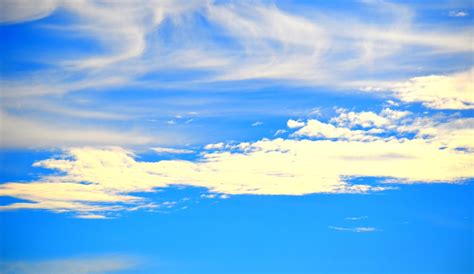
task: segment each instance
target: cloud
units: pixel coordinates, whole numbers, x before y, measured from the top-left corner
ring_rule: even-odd
[[[216,150],[223,149],[225,146],[226,145],[222,142],[218,142],[220,143],[208,144],[204,147],[204,149],[209,150]]]
[[[464,17],[469,16],[469,13],[464,11],[456,11],[452,10],[454,11],[449,11],[448,15],[451,17]]]
[[[351,228],[343,227],[329,226],[329,228],[335,230],[340,231],[344,231],[360,233],[374,232],[379,231],[374,227],[355,227]]]
[[[83,145],[141,145],[159,141],[158,139],[148,136],[137,130],[133,129],[126,133],[121,131],[97,126],[89,126],[80,124],[61,124],[55,119],[49,120],[45,119],[43,120],[30,117],[26,118],[21,116],[9,114],[0,110],[0,120],[1,124],[0,131],[0,146],[13,148],[24,147],[28,148],[47,147],[63,147]]]
[[[53,7],[60,7],[57,12],[64,12],[73,19],[58,25],[50,25],[43,31],[54,31],[59,35],[65,32],[73,32],[96,43],[103,49],[100,53],[85,52],[53,58],[38,56],[40,60],[54,66],[53,70],[40,70],[17,79],[5,79],[3,96],[8,97],[67,93],[84,89],[103,89],[128,85],[149,87],[172,86],[191,87],[212,82],[257,79],[281,80],[291,85],[327,86],[349,88],[354,80],[378,76],[377,63],[383,61],[386,68],[382,74],[406,75],[407,63],[411,64],[407,70],[413,71],[413,67],[447,54],[459,56],[473,51],[470,45],[471,29],[443,29],[433,25],[422,28],[415,21],[414,12],[409,6],[380,1],[367,1],[361,6],[371,11],[368,16],[340,14],[336,11],[321,11],[316,8],[290,9],[266,2],[176,1],[151,1],[125,2],[65,1],[51,2]],[[143,76],[171,70],[190,72],[204,71],[191,80],[160,81],[155,78],[143,80]],[[48,15],[40,10],[51,10],[47,0],[39,4],[24,4],[31,10],[25,13]],[[6,13],[25,21],[32,16],[15,15],[14,5],[7,4]],[[419,54],[413,64],[413,49],[423,48],[423,59]],[[34,85],[28,84],[32,78],[38,80]],[[365,75],[360,74],[360,70],[372,72]]]
[[[7,274],[59,274],[64,273],[87,274],[96,274],[115,273],[121,271],[130,271],[136,268],[139,263],[137,259],[129,256],[107,255],[109,256],[91,257],[80,257],[52,260],[28,261],[6,261],[0,262],[0,272]]]
[[[342,127],[337,127],[331,124],[322,122],[314,119],[311,119],[307,121],[306,125],[294,133],[293,132],[293,136],[297,136],[318,137],[332,139],[358,140],[365,140],[374,139],[369,135],[367,135],[365,131],[357,130],[352,130],[348,128]]]
[[[79,147],[67,149],[62,157],[35,162],[34,166],[58,171],[31,182],[6,182],[0,186],[0,195],[14,197],[28,201],[1,206],[0,210],[27,209],[46,209],[58,212],[77,212],[79,216],[100,215],[106,217],[109,212],[160,207],[155,203],[136,194],[174,185],[203,187],[214,193],[226,195],[251,194],[256,195],[301,195],[313,193],[366,193],[394,188],[386,183],[455,183],[474,177],[474,173],[470,167],[474,159],[474,145],[472,141],[474,119],[468,118],[463,119],[446,117],[440,120],[422,117],[407,117],[394,110],[385,109],[378,115],[404,117],[398,120],[392,120],[390,125],[383,124],[382,133],[373,133],[373,128],[357,131],[364,138],[353,138],[352,129],[312,120],[308,121],[305,127],[298,129],[294,134],[303,130],[313,130],[312,123],[324,128],[316,128],[317,135],[306,134],[310,139],[263,139],[259,141],[234,144],[217,143],[206,146],[197,160],[164,160],[153,162],[137,161],[134,152],[118,147],[110,148]],[[351,178],[372,177],[380,178],[378,184],[370,185],[352,183]],[[404,137],[408,131],[413,137]],[[393,128],[392,133],[386,130]]]
[[[361,216],[357,217],[346,217],[345,220],[357,221],[360,220],[366,219],[369,217],[367,216]]]
[[[406,140],[406,134],[411,134],[415,135],[415,139],[423,139],[430,143],[435,144],[442,148],[448,147],[452,149],[462,149],[470,151],[474,149],[471,136],[474,134],[474,118],[460,118],[439,116],[439,118],[419,117],[408,111],[403,111],[386,108],[378,113],[364,111],[360,112],[348,111],[344,109],[340,108],[336,111],[340,114],[332,118],[327,122],[311,119],[306,122],[304,126],[292,134],[292,136],[301,137],[322,138],[355,141],[375,141]]]
[[[125,130],[107,125],[142,115],[142,110],[151,106],[146,103],[124,114],[88,109],[70,103],[68,95],[89,94],[126,88],[159,90],[163,88],[185,87],[191,89],[204,86],[211,90],[210,83],[218,83],[231,90],[242,90],[235,85],[228,86],[229,81],[259,79],[270,80],[274,83],[301,86],[330,86],[332,93],[361,86],[354,82],[356,78],[365,83],[380,75],[395,75],[397,83],[389,82],[381,87],[384,91],[392,90],[394,96],[405,102],[421,102],[427,107],[439,109],[469,109],[473,107],[472,90],[472,70],[446,75],[422,76],[400,81],[399,73],[410,76],[414,68],[441,58],[462,56],[473,51],[470,45],[471,29],[441,28],[427,24],[426,29],[416,22],[413,10],[408,6],[379,1],[365,2],[361,8],[369,8],[368,17],[351,14],[339,14],[336,10],[322,12],[316,8],[301,9],[267,2],[177,1],[140,1],[134,4],[119,1],[101,3],[94,1],[42,1],[38,3],[30,1],[2,1],[0,20],[5,23],[16,23],[39,19],[55,12],[69,18],[60,24],[50,22],[32,30],[55,33],[59,40],[63,36],[68,42],[83,41],[99,46],[100,51],[87,51],[71,46],[53,57],[35,51],[30,60],[42,68],[12,76],[8,74],[1,78],[1,146],[18,148],[111,145],[125,146],[140,145],[173,144],[172,140],[189,138],[176,135],[184,133],[175,128],[175,134],[151,131],[146,124]],[[389,118],[382,115],[374,116],[369,112],[354,116],[349,111],[346,118],[341,117],[341,123],[327,123],[317,120],[288,122],[289,128],[306,127],[294,135],[304,137],[339,138],[344,136],[348,140],[366,140],[370,135],[348,126],[348,122],[365,127],[379,127]],[[154,77],[150,76],[171,73],[193,74],[192,79]],[[112,100],[107,103],[116,110],[122,108],[119,102]],[[187,122],[171,119],[167,122],[177,127]],[[411,52],[421,52],[425,53],[413,62]],[[374,65],[384,63],[384,70]],[[91,123],[92,119],[108,121]],[[53,119],[44,118],[55,114]],[[380,94],[377,89],[371,93]]]
[[[49,15],[54,12],[58,5],[60,1],[52,0],[44,0],[39,2],[34,0],[23,0],[19,1],[13,0],[2,0],[0,3],[0,23],[17,23],[40,19]]]
[[[389,121],[384,117],[382,117],[374,113],[369,111],[367,111],[358,113],[352,112],[343,113],[336,119],[333,121],[339,124],[347,124],[351,126],[360,126],[364,128],[375,127],[373,126],[380,127],[389,123]]]
[[[305,126],[305,123],[303,122],[290,119],[290,120],[287,121],[287,127],[291,129],[298,128]]]
[[[85,214],[81,215],[77,215],[74,217],[81,219],[107,219],[107,217],[103,215],[97,214]]]
[[[194,151],[189,149],[180,149],[172,148],[158,147],[154,147],[150,149],[160,154],[189,154],[194,153]]]
[[[473,81],[474,73],[474,68],[469,69],[469,70],[448,75],[435,75],[415,77],[406,82],[402,82],[394,85],[393,88],[396,97],[405,102],[420,102],[429,108],[438,109],[470,109],[474,108],[474,85]]]
[[[251,126],[255,127],[263,125],[263,122],[259,121],[257,121],[251,124],[253,125]]]
[[[274,135],[275,136],[283,134],[287,132],[287,131],[283,129],[280,129],[276,131]]]

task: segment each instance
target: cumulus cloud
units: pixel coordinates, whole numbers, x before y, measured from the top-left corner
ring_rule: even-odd
[[[293,132],[293,136],[297,136],[318,137],[332,139],[360,140],[365,140],[372,139],[371,135],[367,135],[365,131],[357,130],[352,130],[348,128],[342,127],[337,127],[331,124],[322,122],[318,120],[312,119],[307,121],[306,125],[294,133]]]
[[[384,117],[382,117],[372,112],[363,112],[359,113],[351,112],[347,112],[349,113],[344,113],[334,121],[340,123],[345,123],[345,122],[353,126],[358,125],[365,128],[376,126],[379,127],[387,124],[390,122]]]
[[[77,212],[79,216],[103,215],[113,211],[157,207],[154,203],[134,193],[155,191],[159,188],[175,185],[205,187],[211,192],[226,195],[251,194],[258,195],[301,195],[313,193],[363,193],[387,190],[394,186],[385,184],[383,180],[393,183],[453,183],[474,177],[471,166],[474,159],[472,138],[473,130],[473,118],[457,119],[447,118],[443,121],[420,117],[414,117],[410,119],[391,121],[397,123],[396,131],[386,136],[372,133],[371,129],[357,131],[362,137],[354,134],[352,129],[312,120],[293,134],[304,131],[306,139],[265,139],[232,145],[219,143],[206,146],[199,159],[191,161],[179,160],[163,160],[155,162],[138,161],[133,153],[123,148],[99,148],[85,147],[68,149],[63,156],[37,162],[35,166],[55,170],[60,173],[45,176],[34,182],[10,182],[0,185],[0,195],[19,198],[27,201],[0,206],[1,210],[23,209],[47,209],[59,212]],[[373,177],[382,178],[377,185],[354,184],[350,179],[355,177]],[[386,109],[377,115],[405,117],[395,111]],[[411,138],[403,137],[407,131],[415,136]],[[384,124],[382,130],[386,130],[391,126]],[[310,130],[316,130],[316,135]]]
[[[404,140],[407,133],[415,135],[415,139],[423,139],[440,147],[448,147],[452,149],[460,149],[472,151],[473,145],[471,140],[474,133],[474,118],[469,118],[441,117],[435,118],[417,116],[408,111],[403,111],[386,108],[377,113],[369,111],[355,112],[340,108],[338,111],[339,115],[332,118],[327,122],[311,119],[306,122],[303,127],[294,132],[291,136],[357,141],[374,141],[381,140],[385,141],[394,140]]]
[[[204,147],[204,149],[209,150],[216,150],[223,149],[225,146],[226,145],[222,142],[218,142],[220,143],[208,144]]]
[[[350,129],[354,133],[366,135],[382,133],[385,131],[394,129],[398,126],[405,123],[412,123],[411,112],[396,110],[389,108],[384,108],[379,114],[372,111],[363,111],[359,112],[351,111],[341,108],[336,110],[339,114],[339,115],[330,119],[330,123],[338,127],[339,130],[346,130]],[[361,128],[364,130],[353,131],[352,128]]]
[[[438,109],[470,109],[474,108],[474,85],[473,81],[474,73],[474,68],[469,69],[469,70],[448,75],[435,75],[416,77],[410,79],[409,81],[396,84],[393,87],[396,97],[405,102],[420,102],[429,108]]]
[[[305,123],[300,121],[296,121],[296,120],[291,119],[287,121],[287,124],[288,128],[292,129],[297,128],[299,128],[305,126]]]

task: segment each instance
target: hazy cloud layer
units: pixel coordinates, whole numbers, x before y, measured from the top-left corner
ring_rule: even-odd
[[[0,262],[0,271],[5,274],[61,274],[65,273],[84,274],[97,274],[116,273],[124,271],[130,271],[134,269],[139,262],[136,258],[125,256],[109,255],[111,256],[89,257],[81,257],[51,260],[12,261]]]

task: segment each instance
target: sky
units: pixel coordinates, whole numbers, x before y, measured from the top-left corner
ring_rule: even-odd
[[[142,0],[132,1],[0,0],[0,274],[123,274],[127,273],[200,274],[295,274],[318,273],[397,274],[455,274],[474,273],[474,85],[473,5],[471,1],[405,1],[361,0],[312,1]]]

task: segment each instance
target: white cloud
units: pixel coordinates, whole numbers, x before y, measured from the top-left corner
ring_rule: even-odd
[[[367,129],[368,128],[392,128],[398,124],[402,122],[401,119],[410,115],[412,113],[408,111],[401,111],[388,108],[384,108],[379,114],[371,111],[364,111],[360,112],[348,111],[345,109],[338,109],[339,116],[331,118],[330,122],[340,127],[345,127],[349,128],[360,127]]]
[[[263,125],[263,122],[259,121],[257,121],[253,123],[252,126],[255,127]]]
[[[338,109],[339,115],[330,119],[331,120],[327,123],[312,119],[308,120],[305,126],[293,133],[292,136],[357,141],[373,141],[382,140],[387,141],[401,139],[406,139],[401,136],[407,133],[415,134],[415,138],[425,140],[440,147],[448,147],[452,149],[462,149],[470,151],[474,151],[473,144],[471,140],[474,135],[474,118],[460,118],[439,116],[438,118],[418,117],[407,111],[403,111],[386,108],[379,113],[369,112],[365,111],[359,112],[349,112],[344,109]],[[354,130],[355,127],[363,127],[363,130]]]
[[[357,113],[355,112],[342,112],[339,117],[334,118],[332,121],[338,124],[343,124],[348,125],[352,127],[356,126],[360,126],[364,128],[375,127],[380,127],[388,124],[389,122],[387,118],[380,116],[373,112],[367,111]]]
[[[366,219],[369,217],[367,216],[361,216],[357,217],[346,217],[345,220],[357,221],[360,220]]]
[[[329,228],[334,230],[341,231],[355,232],[358,233],[374,232],[379,231],[374,227],[345,227],[329,226]]]
[[[342,127],[337,127],[331,124],[322,122],[314,119],[309,119],[305,126],[301,128],[292,135],[297,136],[318,137],[332,139],[358,140],[360,141],[365,140],[370,140],[375,138],[369,135],[364,131],[360,130],[352,130],[348,128]]]
[[[137,130],[131,130],[126,133],[117,130],[94,126],[87,126],[79,124],[61,124],[56,121],[40,120],[30,117],[26,118],[4,112],[0,110],[0,147],[24,147],[28,148],[47,147],[61,147],[87,145],[140,145],[155,142],[159,142],[160,140],[148,136]],[[166,141],[162,138],[161,141]]]
[[[392,87],[396,97],[405,102],[420,102],[429,108],[440,109],[470,109],[474,108],[474,85],[473,81],[474,73],[474,69],[472,68],[468,70],[449,75],[434,75],[411,78],[409,81],[396,84]]]
[[[189,149],[180,149],[172,148],[158,147],[154,147],[150,149],[158,153],[171,154],[189,154],[194,153],[194,151]]]
[[[287,131],[283,129],[280,129],[276,131],[274,135],[275,136],[283,134],[287,132]]]
[[[101,54],[93,55],[84,53],[58,59],[47,58],[47,62],[55,65],[56,76],[50,71],[41,71],[20,79],[7,79],[2,96],[24,96],[63,93],[84,89],[105,88],[129,84],[150,86],[173,85],[156,80],[136,81],[143,75],[164,70],[204,70],[208,72],[194,80],[175,83],[182,86],[229,80],[264,79],[284,80],[291,84],[316,85],[353,88],[350,84],[361,76],[358,72],[362,69],[374,72],[379,69],[373,65],[382,62],[394,75],[407,69],[406,63],[410,61],[412,47],[422,47],[427,61],[431,62],[441,54],[462,54],[473,51],[470,45],[471,29],[442,29],[436,26],[416,27],[412,10],[407,6],[380,1],[369,1],[366,5],[375,7],[373,16],[379,21],[372,25],[372,18],[359,18],[355,15],[340,14],[332,10],[328,15],[317,10],[287,10],[275,4],[235,2],[226,3],[209,1],[149,1],[127,2],[59,1],[51,6],[61,6],[58,12],[68,12],[75,20],[60,26],[49,26],[49,30],[73,32],[94,40],[104,49]],[[202,29],[197,18],[201,18],[215,30],[214,34],[227,39],[236,47],[229,46]],[[31,10],[25,13],[48,15],[41,10],[50,10],[47,0],[39,4],[24,4]],[[164,22],[168,22],[170,37],[162,37],[159,31]],[[25,21],[32,17],[18,15],[10,6],[5,13]],[[40,79],[33,85],[27,84],[31,78]],[[421,57],[417,56],[417,65]]]
[[[225,146],[226,145],[222,142],[218,143],[212,144],[207,144],[204,148],[204,149],[209,150],[216,150],[223,149]]]
[[[81,219],[106,219],[108,218],[104,215],[96,214],[79,214],[81,215],[77,215],[74,217]]]
[[[399,128],[400,131],[403,131],[415,133],[418,138],[424,138],[430,142],[435,143],[441,147],[445,147],[453,149],[457,149],[462,148],[474,153],[473,137],[474,135],[474,118],[458,118],[447,122],[441,123],[440,122],[428,119],[418,118],[410,125],[404,125]]]
[[[448,13],[449,16],[454,17],[464,17],[469,16],[469,13],[464,11],[455,11],[453,10]]]
[[[0,3],[0,23],[16,23],[40,19],[49,15],[58,7],[59,1],[53,0],[45,0],[41,1],[29,0],[23,0],[19,1],[15,0],[2,0]]]
[[[110,256],[92,257],[80,257],[54,260],[22,261],[6,261],[0,262],[0,272],[4,274],[60,274],[64,273],[87,274],[99,274],[114,273],[124,271],[132,271],[137,266],[139,262],[136,258],[128,256],[108,255]]]
[[[296,120],[291,119],[287,121],[287,124],[288,128],[292,129],[296,128],[300,128],[305,126],[305,123],[300,121],[296,121]]]
[[[60,171],[56,174],[45,176],[34,182],[10,182],[0,185],[0,195],[15,197],[29,201],[1,206],[1,210],[23,209],[47,209],[58,212],[77,212],[79,216],[96,215],[107,216],[107,212],[158,207],[153,202],[135,195],[139,192],[153,192],[157,188],[175,185],[205,187],[214,195],[254,194],[259,195],[302,195],[312,193],[364,193],[389,189],[394,186],[383,184],[383,180],[393,183],[453,183],[474,177],[474,173],[470,166],[474,159],[474,144],[469,136],[473,135],[473,119],[445,118],[441,121],[418,117],[404,120],[395,127],[396,131],[388,137],[380,137],[368,130],[355,132],[348,128],[338,127],[315,120],[311,120],[294,134],[303,130],[315,130],[320,140],[276,139],[263,139],[256,142],[227,145],[223,143],[211,144],[204,148],[212,151],[201,151],[201,158],[195,161],[175,160],[165,160],[154,162],[138,162],[132,152],[121,148],[71,148],[66,151],[64,157],[35,162],[35,166]],[[355,177],[374,177],[383,178],[378,185],[353,184],[350,179]],[[416,136],[412,139],[400,137],[406,132],[411,132]]]

